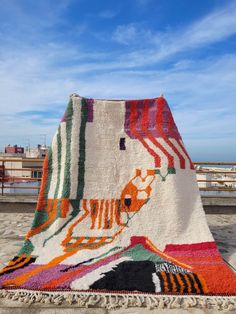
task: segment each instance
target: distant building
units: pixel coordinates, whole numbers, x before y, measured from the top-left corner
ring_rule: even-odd
[[[26,149],[22,147],[15,145],[13,146],[9,145],[5,147],[5,153],[1,153],[0,156],[2,160],[0,163],[2,168],[0,168],[0,177],[4,175],[4,180],[10,181],[14,180],[14,182],[19,181],[26,180],[29,178],[33,178],[37,179],[42,177],[42,169],[43,161],[42,161],[45,157],[48,151],[48,147],[39,144],[36,148],[32,148],[26,147]],[[40,160],[35,162],[35,159]]]
[[[31,148],[27,147],[26,150],[26,157],[29,158],[43,158],[41,159],[45,158],[48,150],[48,147],[47,146],[38,144],[36,148]]]
[[[24,154],[24,147],[21,147],[17,145],[11,146],[9,143],[9,145],[5,147],[5,153],[8,154]]]
[[[5,175],[5,166],[4,165],[0,165],[0,181],[1,183]]]
[[[13,158],[13,156],[9,157],[9,154],[5,154],[5,156],[1,155],[2,162],[4,162],[4,167],[2,164],[0,170],[0,175],[4,173],[4,177],[8,180],[12,180],[13,178],[18,179],[19,179],[19,181],[29,178],[41,178],[42,176],[42,169],[43,161],[40,160],[36,162],[34,162],[29,159],[25,159],[25,157],[19,157],[15,155]]]
[[[212,186],[211,183],[212,182],[208,182],[212,179],[212,174],[208,173],[199,173],[201,174],[197,174],[197,180],[199,180],[198,183],[199,188],[207,188]]]
[[[236,188],[236,174],[232,173],[232,172],[236,170],[235,167],[213,167],[201,166],[197,166],[196,169],[198,171],[205,171],[205,173],[197,173],[197,177],[198,183],[199,188],[215,188],[219,190],[210,190],[212,191],[207,190],[201,191],[201,195],[208,196],[234,196],[236,195],[236,191],[233,190]],[[224,190],[225,188],[230,189],[228,190]]]

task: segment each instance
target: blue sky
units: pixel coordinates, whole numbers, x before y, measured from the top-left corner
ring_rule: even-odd
[[[100,0],[0,0],[0,108],[1,116],[0,149],[7,143],[25,145],[30,141],[32,147],[43,140],[42,134],[47,134],[47,141],[49,145],[67,104],[69,95],[75,91],[83,96],[97,98],[150,98],[164,94],[172,110],[178,127],[188,150],[193,160],[230,161],[236,160],[236,41],[236,1],[218,0]]]

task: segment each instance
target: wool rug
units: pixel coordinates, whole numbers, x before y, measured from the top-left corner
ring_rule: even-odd
[[[80,306],[99,306],[107,308],[137,306],[164,308],[193,307],[214,307],[218,309],[236,309],[236,276],[223,260],[207,224],[197,183],[195,170],[173,118],[170,108],[163,97],[138,100],[109,100],[85,98],[73,93],[71,96],[64,115],[56,131],[43,165],[43,176],[33,223],[25,238],[22,248],[0,273],[1,296],[30,303],[35,302],[52,302],[59,304],[66,300],[70,303],[76,303]]]

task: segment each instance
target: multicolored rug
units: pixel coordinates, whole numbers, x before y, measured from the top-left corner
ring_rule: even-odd
[[[107,100],[89,99],[73,94],[53,139],[43,167],[43,177],[34,220],[21,249],[17,254],[0,273],[1,295],[27,302],[52,302],[59,304],[65,300],[84,306],[96,305],[110,308],[122,306],[174,307],[203,306],[214,307],[218,309],[236,309],[236,277],[232,270],[225,264],[219,252],[206,222],[198,187],[194,167],[181,138],[166,100],[162,97],[139,100]]]

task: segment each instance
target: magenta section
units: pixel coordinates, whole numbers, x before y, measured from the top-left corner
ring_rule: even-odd
[[[87,122],[93,122],[93,109],[94,99],[90,98],[91,99],[86,99],[88,112],[87,118]]]
[[[61,122],[66,122],[66,119],[67,115],[65,110],[65,114],[64,112],[62,119],[61,117]]]
[[[134,124],[133,126],[138,134],[142,136],[143,139],[148,137],[147,133],[149,133],[153,136],[157,138],[162,137],[161,132],[163,132],[166,137],[170,138],[181,139],[181,137],[175,124],[169,107],[166,102],[162,114],[159,111],[159,107],[157,99],[148,99],[148,110],[147,114],[148,118],[147,124],[148,123],[147,131],[142,131],[142,121],[144,114],[145,101],[143,100],[136,101],[135,103],[132,101],[125,101],[125,116],[124,127],[125,131],[129,137],[133,139],[137,138],[131,131],[131,106],[135,106],[135,117],[132,123]],[[158,123],[157,120],[162,121],[162,123]],[[163,116],[158,116],[160,114]]]

